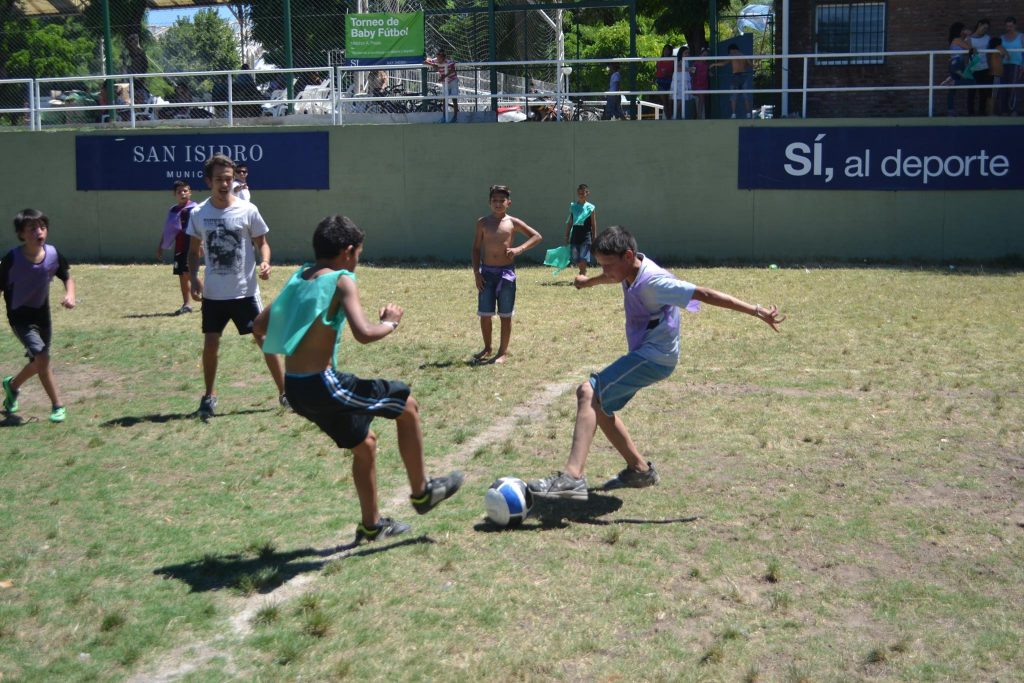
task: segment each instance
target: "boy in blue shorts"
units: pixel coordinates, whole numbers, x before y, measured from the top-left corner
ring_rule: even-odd
[[[596,277],[577,276],[573,284],[579,289],[602,284],[621,283],[623,289],[628,353],[597,373],[577,388],[577,413],[570,454],[564,470],[544,479],[530,481],[528,485],[535,497],[586,500],[588,492],[584,469],[597,426],[628,464],[606,487],[624,487],[642,488],[655,485],[660,480],[654,465],[639,453],[617,411],[623,408],[639,390],[665,379],[672,374],[679,357],[679,306],[696,311],[697,301],[755,316],[776,331],[784,319],[774,305],[768,308],[746,303],[729,295],[680,280],[638,251],[635,238],[621,226],[612,226],[598,235],[593,247],[595,258],[604,271]]]
[[[428,480],[425,474],[421,427],[417,403],[404,382],[361,378],[337,370],[336,355],[342,327],[347,319],[355,340],[364,344],[382,339],[397,329],[404,309],[391,303],[380,310],[378,324],[368,321],[362,308],[354,272],[363,249],[364,232],[347,217],[335,215],[323,219],[314,231],[313,242],[316,262],[302,266],[290,279],[270,308],[264,309],[254,322],[254,334],[265,336],[264,351],[285,354],[285,389],[293,410],[318,426],[340,446],[353,452],[352,474],[361,509],[361,520],[356,529],[356,542],[377,540],[409,530],[410,525],[380,516],[377,499],[376,467],[377,437],[369,427],[375,416],[396,421],[399,451],[409,479],[412,505],[418,514],[425,514],[460,489],[464,476],[458,472]]]
[[[571,262],[577,265],[580,275],[586,275],[587,268],[591,260],[592,243],[597,233],[596,206],[588,201],[590,193],[587,184],[580,184],[577,190],[577,201],[570,202],[570,214],[566,223],[566,242],[570,245],[571,257]]]
[[[53,245],[47,244],[48,228],[48,216],[34,209],[25,209],[14,218],[15,232],[23,244],[12,250],[0,260],[0,283],[7,306],[8,319],[15,334],[24,346],[29,361],[17,375],[3,377],[3,408],[10,417],[19,410],[18,398],[20,386],[34,375],[38,375],[41,383],[51,402],[50,421],[56,423],[66,420],[66,412],[57,390],[50,360],[52,330],[49,303],[49,288],[54,275],[64,283],[66,293],[60,305],[68,309],[75,308],[75,284],[70,275],[68,262]]]
[[[489,192],[490,215],[477,219],[471,257],[476,287],[478,291],[478,313],[484,345],[482,350],[474,355],[475,361],[482,361],[491,355],[492,347],[492,320],[496,309],[501,322],[499,351],[488,362],[501,364],[505,362],[510,341],[512,317],[514,312],[516,285],[515,257],[539,243],[542,238],[541,234],[521,220],[506,214],[511,203],[509,187],[504,185],[492,185]],[[513,239],[517,232],[528,237],[520,246],[513,246]]]

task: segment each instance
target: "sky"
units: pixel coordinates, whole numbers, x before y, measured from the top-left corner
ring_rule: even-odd
[[[148,14],[148,21],[149,25],[158,26],[172,26],[178,17],[182,17],[191,19],[197,12],[204,8],[192,7],[194,8],[178,8],[163,10],[151,10]],[[232,21],[232,15],[224,5],[217,8],[218,15],[225,20]]]

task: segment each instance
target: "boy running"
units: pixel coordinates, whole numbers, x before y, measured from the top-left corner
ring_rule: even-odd
[[[672,374],[679,357],[679,306],[696,310],[697,301],[755,316],[776,331],[783,319],[775,305],[768,308],[746,303],[727,294],[680,280],[638,251],[635,238],[621,226],[612,226],[599,234],[592,249],[604,272],[596,277],[577,276],[573,284],[579,289],[602,284],[621,283],[624,296],[628,353],[591,377],[577,388],[577,413],[570,454],[564,470],[544,479],[529,481],[528,487],[538,498],[588,499],[585,465],[597,426],[626,461],[627,467],[604,486],[642,488],[655,485],[660,480],[654,465],[639,453],[617,411],[623,408],[639,390],[665,379]]]
[[[49,303],[49,288],[54,275],[64,283],[65,295],[60,305],[70,310],[76,306],[74,280],[70,277],[68,261],[51,245],[47,244],[48,230],[48,216],[34,209],[25,209],[14,218],[15,231],[22,245],[9,251],[0,262],[0,286],[6,299],[8,319],[14,332],[25,348],[29,361],[17,375],[3,377],[2,384],[4,394],[3,407],[10,417],[19,410],[18,397],[20,387],[33,376],[37,375],[51,403],[50,421],[56,423],[66,420],[66,411],[58,393],[51,366],[50,353],[52,330]]]
[[[361,520],[356,529],[356,542],[373,541],[410,530],[410,525],[380,516],[377,499],[376,467],[377,437],[369,426],[376,415],[396,422],[399,451],[409,479],[412,506],[422,515],[455,493],[464,481],[461,472],[427,480],[424,468],[422,438],[418,406],[406,383],[381,379],[363,379],[337,370],[336,356],[342,327],[348,319],[354,339],[363,344],[379,340],[396,331],[404,309],[391,303],[380,310],[378,323],[369,323],[361,305],[354,272],[363,249],[364,233],[348,217],[336,215],[323,219],[312,236],[316,263],[303,265],[286,284],[271,307],[258,315],[253,329],[257,335],[266,336],[265,350],[285,354],[286,388],[293,410],[318,426],[340,446],[353,452],[352,474],[361,509]]]
[[[492,320],[496,310],[501,321],[499,350],[489,362],[504,363],[508,352],[515,301],[516,285],[515,257],[539,243],[542,235],[520,219],[506,215],[511,202],[509,187],[502,185],[492,185],[489,193],[490,215],[477,219],[471,257],[476,287],[478,291],[478,312],[484,348],[473,356],[475,360],[482,361],[492,354]],[[516,231],[526,236],[527,240],[517,247],[512,247]]]
[[[191,189],[188,183],[177,179],[172,188],[177,203],[169,209],[156,255],[158,260],[162,259],[164,249],[174,248],[172,273],[178,276],[183,304],[174,314],[178,315],[193,312],[190,303],[190,288],[188,260],[189,237],[186,233],[190,214],[196,203],[191,200]]]
[[[231,191],[234,179],[234,164],[227,156],[217,154],[207,160],[204,166],[204,178],[211,191],[211,196],[192,211],[187,233],[191,238],[188,262],[193,298],[202,299],[202,331],[204,335],[202,358],[205,389],[197,413],[203,419],[214,416],[217,403],[214,387],[217,370],[220,338],[230,319],[241,336],[253,333],[253,321],[263,308],[256,276],[266,281],[270,275],[270,247],[265,236],[269,229],[256,206],[233,195]],[[266,363],[276,384],[281,406],[289,406],[284,392],[284,371],[282,358],[264,353]],[[205,265],[204,281],[199,280],[199,260],[202,252]],[[256,343],[262,348],[263,335],[255,334]]]

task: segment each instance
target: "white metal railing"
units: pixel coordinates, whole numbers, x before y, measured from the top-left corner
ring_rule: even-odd
[[[0,84],[22,86],[27,94],[23,107],[0,107],[0,114],[21,117],[31,130],[40,130],[49,125],[99,123],[136,127],[158,121],[188,120],[184,125],[202,125],[198,119],[234,126],[237,120],[265,116],[279,118],[298,114],[340,126],[350,114],[367,113],[373,103],[394,106],[397,111],[431,110],[448,121],[454,108],[451,96],[439,91],[429,65],[398,66],[346,66],[258,71],[206,71],[74,76],[54,78],[0,80]],[[1014,95],[1024,86],[1024,72],[1019,82],[975,85],[938,82],[948,69],[936,70],[936,64],[946,64],[955,53],[947,50],[858,53],[827,53],[830,59],[882,58],[921,61],[927,65],[927,83],[858,84],[853,86],[811,85],[811,69],[836,69],[815,64],[822,54],[740,56],[752,63],[774,59],[782,70],[793,71],[792,65],[798,61],[802,78],[799,86],[788,88],[713,89],[676,91],[668,90],[627,89],[614,92],[569,90],[567,74],[576,68],[597,68],[613,62],[623,67],[660,61],[669,57],[651,57],[459,63],[458,111],[491,110],[496,105],[520,106],[527,112],[538,106],[549,106],[559,120],[575,101],[599,98],[627,97],[633,100],[642,120],[644,110],[650,108],[657,119],[669,114],[685,118],[692,96],[723,95],[748,98],[752,104],[754,95],[781,95],[781,116],[789,115],[790,98],[800,98],[799,116],[808,117],[808,97],[820,93],[919,92],[928,94],[928,116],[935,116],[935,95],[959,90],[1012,90]],[[212,79],[225,83],[217,97],[196,101],[167,101],[150,95],[145,82],[155,80]],[[99,83],[105,92],[110,81],[121,82],[125,101],[82,104],[58,99],[68,84]],[[367,74],[382,70],[404,87],[379,94],[366,91]],[[732,56],[685,57],[684,69],[703,61],[728,68]],[[553,71],[562,75],[551,82],[526,81],[528,71]],[[272,79],[282,86],[274,90],[264,83],[257,99],[253,97],[255,82],[247,83],[251,78]],[[496,89],[491,90],[491,69],[499,69]],[[672,56],[674,72],[680,63]],[[660,102],[645,101],[654,95]],[[672,103],[666,111],[665,97]]]

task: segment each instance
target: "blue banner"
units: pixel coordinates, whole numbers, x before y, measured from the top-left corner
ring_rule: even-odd
[[[279,133],[174,134],[154,135],[76,135],[76,158],[77,190],[169,190],[176,179],[187,180],[195,187],[202,187],[204,162],[215,154],[224,154],[237,163],[245,162],[249,168],[254,190],[329,189],[329,145],[327,132],[286,132]]]
[[[964,126],[943,127],[745,127],[739,129],[739,161],[738,188],[743,189],[840,190],[999,190],[1024,188],[1024,147],[1018,126]]]

